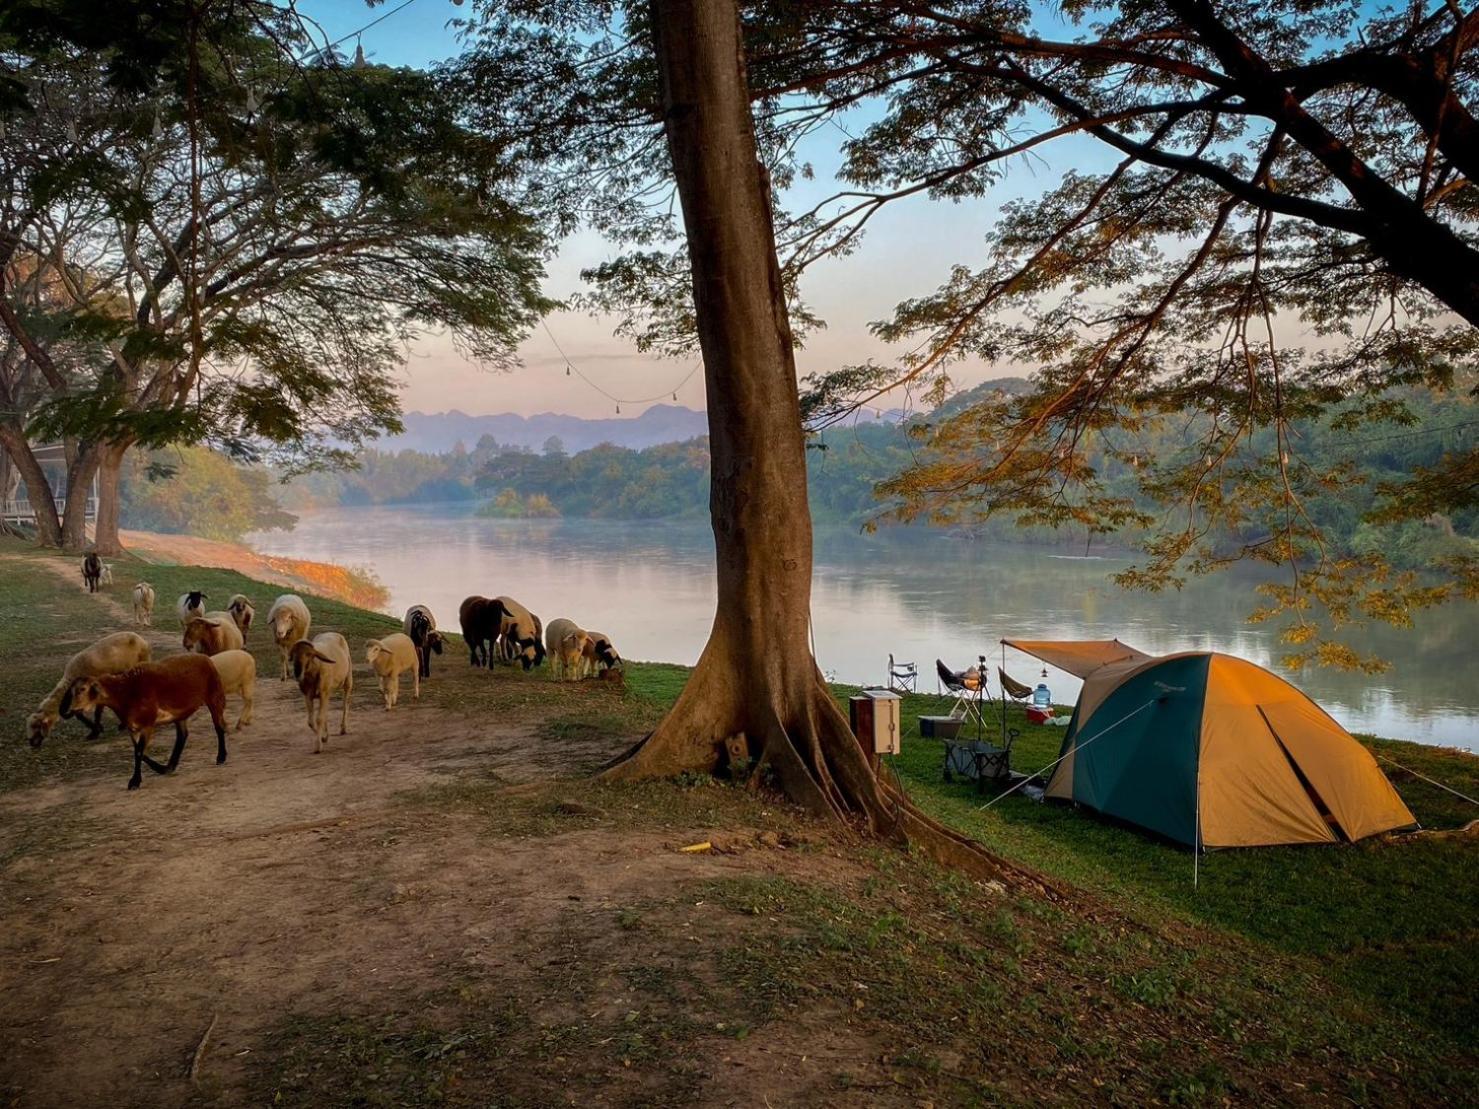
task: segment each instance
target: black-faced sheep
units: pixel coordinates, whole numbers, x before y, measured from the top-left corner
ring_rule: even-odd
[[[241,632],[225,612],[206,618],[193,618],[185,626],[182,638],[182,646],[187,651],[213,656],[224,651],[242,649],[244,644]]]
[[[255,614],[254,607],[249,599],[241,594],[235,594],[229,601],[226,611],[240,631],[245,641]]]
[[[290,670],[290,652],[294,644],[306,638],[311,625],[311,616],[305,603],[298,595],[288,594],[277,597],[268,613],[267,622],[275,643],[282,654],[281,680],[287,680]]]
[[[81,568],[85,587],[89,593],[97,593],[102,573],[102,563],[96,552],[89,552],[82,561]]]
[[[60,679],[27,720],[27,735],[31,747],[40,747],[58,720],[79,715],[67,697],[73,685],[79,678],[118,673],[150,660],[151,652],[148,642],[134,632],[120,632],[104,636],[69,660]],[[102,710],[98,707],[89,726],[89,739],[96,739],[100,735]]]
[[[492,660],[491,647],[499,638],[506,613],[499,601],[476,595],[466,598],[459,607],[459,619],[462,633],[470,654],[470,664],[476,667],[489,666]]]
[[[199,591],[190,591],[180,597],[177,603],[177,612],[182,627],[192,619],[205,616],[206,611],[205,607],[206,593]]]
[[[402,633],[395,633],[378,640],[370,640],[366,646],[366,659],[373,671],[377,674],[386,710],[390,711],[398,701],[400,674],[409,671],[412,676],[413,698],[419,701],[419,651],[409,636]]]
[[[155,663],[144,663],[122,673],[77,679],[70,692],[73,703],[80,712],[90,708],[112,707],[134,741],[134,770],[127,789],[139,789],[143,764],[160,775],[175,771],[188,736],[187,720],[203,706],[209,711],[218,739],[217,765],[226,762],[225,694],[219,673],[209,659],[196,655],[177,655]],[[154,729],[164,723],[174,723],[177,737],[168,763],[163,766],[145,754]]]
[[[440,655],[444,644],[443,637],[438,630],[434,616],[428,606],[417,604],[408,609],[403,620],[403,630],[417,648],[419,660],[419,677],[430,678],[430,655],[434,653]]]
[[[590,673],[597,673],[602,669],[619,669],[622,665],[622,661],[609,636],[604,633],[596,631],[588,631],[589,640],[585,654],[586,670]]]
[[[543,662],[545,655],[545,647],[542,641],[543,627],[541,621],[520,603],[507,596],[500,596],[494,599],[502,606],[504,613],[500,628],[502,656],[509,661],[518,659],[526,672]]]
[[[552,672],[556,678],[578,679],[583,676],[585,654],[590,642],[589,634],[573,621],[566,618],[559,618],[551,621],[545,632],[545,642]]]
[[[232,731],[238,731],[251,724],[254,702],[256,671],[255,659],[249,652],[239,649],[231,649],[209,656],[221,678],[224,691],[227,695],[238,694],[242,700],[242,707]]]
[[[152,614],[155,601],[155,590],[148,582],[138,582],[132,591],[134,622],[147,626],[152,625]]]
[[[350,697],[353,685],[351,656],[347,642],[340,633],[326,632],[317,636],[311,641],[304,639],[293,644],[289,652],[295,677],[304,696],[307,709],[309,727],[316,737],[315,753],[321,753],[327,738],[326,714],[331,695],[342,689],[342,710],[339,734],[346,735]]]

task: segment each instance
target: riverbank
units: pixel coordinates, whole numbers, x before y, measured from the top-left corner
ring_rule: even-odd
[[[1194,890],[1190,854],[1082,813],[1010,797],[986,811],[970,787],[940,780],[940,748],[908,725],[934,698],[907,698],[904,753],[893,767],[920,805],[1062,884],[1064,897],[981,885],[809,818],[774,798],[700,780],[616,787],[592,782],[591,771],[653,726],[686,680],[684,667],[632,663],[626,684],[553,682],[546,671],[472,670],[454,639],[417,702],[384,714],[368,668],[358,663],[349,734],[315,757],[295,687],[275,680],[277,652],[254,632],[261,683],[256,723],[232,741],[230,762],[212,766],[207,726],[198,722],[178,774],[126,793],[127,746],[113,735],[87,746],[69,722],[38,753],[13,740],[0,746],[0,987],[5,996],[0,1086],[7,1104],[548,1105],[1118,1103],[1440,1104],[1470,1098],[1476,1076],[1476,842],[1458,836],[1392,837],[1352,846],[1209,854]],[[0,726],[11,736],[77,646],[126,622],[128,575],[99,597],[78,590],[75,561],[0,542]],[[1377,751],[1472,794],[1479,788],[1479,760],[1442,749],[1370,740]],[[265,597],[277,589],[232,572],[161,564],[147,570],[164,597],[192,588]],[[316,630],[342,630],[361,659],[364,640],[396,626],[384,616],[311,595]],[[1418,778],[1393,781],[1425,826],[1454,829],[1470,814]],[[1056,756],[1056,731],[1024,728],[1014,762],[1028,771]],[[165,612],[151,636],[160,655],[178,648]]]

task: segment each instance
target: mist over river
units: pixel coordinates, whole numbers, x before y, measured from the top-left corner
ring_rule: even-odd
[[[935,690],[934,659],[960,670],[985,653],[995,678],[1003,638],[1117,638],[1154,654],[1193,649],[1224,651],[1272,667],[1282,651],[1273,628],[1243,622],[1255,602],[1256,569],[1242,568],[1190,582],[1184,590],[1154,595],[1123,591],[1108,579],[1125,559],[1069,557],[1040,548],[968,541],[921,529],[887,529],[873,536],[825,526],[817,529],[813,615],[817,657],[828,677],[851,683],[883,683],[888,654],[919,664],[921,691]],[[715,605],[712,537],[706,521],[502,520],[475,517],[471,505],[438,504],[327,510],[304,514],[294,531],[258,533],[246,540],[261,552],[370,568],[391,592],[390,611],[399,616],[411,603],[429,604],[442,625],[456,631],[458,604],[468,593],[513,595],[547,621],[563,616],[608,633],[626,659],[695,663],[709,631]],[[1378,625],[1359,630],[1360,645],[1392,661],[1391,670],[1374,676],[1314,669],[1290,677],[1351,730],[1479,751],[1479,609],[1461,604],[1421,614],[1412,632]],[[1020,681],[1038,680],[1041,665],[1009,648],[1006,670]],[[1050,668],[1047,680],[1059,702],[1072,702],[1079,682]],[[454,655],[445,664],[467,665]]]

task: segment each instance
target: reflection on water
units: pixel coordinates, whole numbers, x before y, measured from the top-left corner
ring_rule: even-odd
[[[960,670],[984,653],[993,667],[1001,661],[1000,638],[1119,638],[1151,653],[1209,648],[1271,665],[1281,652],[1272,629],[1244,624],[1257,579],[1251,571],[1220,574],[1158,596],[1124,592],[1107,579],[1120,562],[1112,558],[1065,558],[1030,548],[967,542],[924,530],[891,530],[870,536],[825,528],[817,534],[813,613],[817,655],[824,670],[847,682],[882,682],[888,653],[919,663],[922,687],[932,689],[935,657]],[[444,625],[455,628],[457,604],[470,593],[514,595],[547,620],[562,616],[609,633],[627,658],[693,663],[707,638],[714,607],[712,538],[705,522],[517,521],[476,518],[462,505],[343,509],[305,515],[292,533],[269,532],[251,538],[263,552],[370,567],[391,592],[391,609],[398,614],[412,603],[428,603]],[[1313,670],[1294,679],[1350,729],[1479,750],[1479,692],[1473,663],[1479,638],[1471,605],[1424,613],[1415,632],[1375,626],[1362,631],[1362,646],[1394,661],[1393,669],[1375,677]],[[1008,650],[1006,670],[1021,681],[1038,680],[1038,663]],[[1048,681],[1057,700],[1070,701],[1077,692],[1077,680],[1050,669]]]

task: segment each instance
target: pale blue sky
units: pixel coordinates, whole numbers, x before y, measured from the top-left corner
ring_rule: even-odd
[[[1061,141],[1011,165],[1007,179],[982,201],[958,205],[916,200],[892,204],[871,221],[862,249],[847,258],[815,265],[803,281],[803,296],[828,323],[797,356],[801,374],[871,357],[890,362],[896,353],[868,333],[868,322],[887,317],[898,300],[934,290],[955,263],[980,264],[983,238],[1003,200],[1045,188],[1069,165],[1090,170],[1108,162],[1100,145],[1083,139]],[[467,361],[441,339],[418,342],[407,361],[403,397],[406,408],[433,411],[455,407],[471,413],[556,411],[585,416],[614,416],[612,402],[563,370],[564,363],[541,328],[521,346],[522,366],[508,373],[487,373]],[[299,0],[299,10],[322,25],[331,40],[347,35],[380,16],[386,17],[360,37],[367,55],[374,63],[418,66],[456,54],[460,47],[449,22],[470,11],[447,0],[417,0],[391,15],[400,0],[371,9],[360,0]],[[612,336],[612,322],[573,313],[556,313],[547,325],[568,357],[607,392],[620,397],[647,398],[672,388],[688,374],[694,361],[667,361],[640,354],[628,343]],[[579,271],[616,253],[613,247],[594,235],[581,234],[564,243],[550,268],[547,293],[560,300],[579,288]],[[803,151],[816,168],[818,180],[806,186],[805,197],[814,201],[828,196],[842,134],[829,128],[812,137]],[[704,408],[702,377],[695,375],[676,390],[679,403]],[[966,386],[993,374],[986,366],[965,366],[954,374]],[[622,405],[621,415],[637,415],[646,405]],[[353,39],[340,48],[353,54]]]

